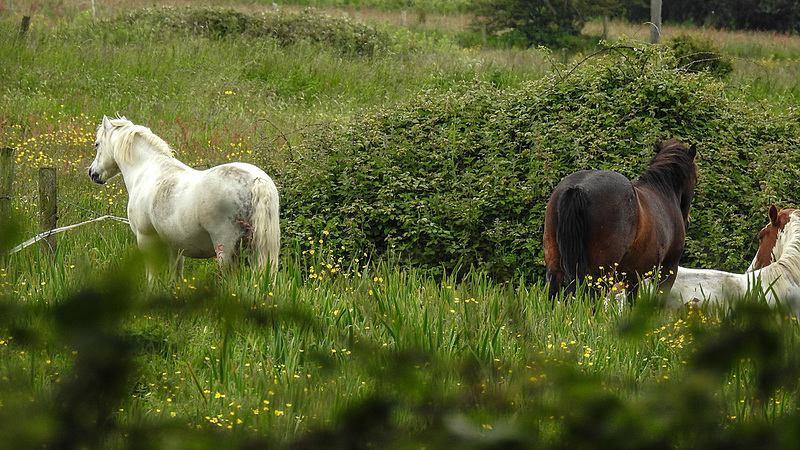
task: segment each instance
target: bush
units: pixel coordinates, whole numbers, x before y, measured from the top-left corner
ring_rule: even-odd
[[[408,262],[424,267],[480,266],[501,280],[516,273],[528,276],[543,274],[542,228],[545,205],[553,188],[566,174],[583,169],[613,169],[633,178],[646,168],[654,142],[674,137],[698,146],[699,178],[683,264],[743,271],[754,249],[752,237],[765,222],[768,203],[790,204],[798,187],[798,114],[782,117],[728,96],[723,85],[702,73],[686,73],[668,52],[660,53],[656,47],[636,48],[617,47],[563,74],[557,72],[519,88],[500,90],[487,83],[476,83],[445,93],[423,93],[410,102],[379,111],[351,124],[313,136],[299,149],[299,157],[273,169],[281,183],[285,235],[306,238],[326,229],[335,242],[349,248],[370,248],[379,255],[394,250]]]
[[[670,40],[668,44],[673,50],[679,66],[691,72],[700,72],[705,71],[718,78],[723,78],[730,74],[733,70],[733,65],[730,59],[725,57],[717,47],[710,41],[693,38],[687,34],[682,34]]]
[[[475,12],[474,28],[483,28],[488,32],[496,36],[507,36],[499,38],[502,42],[521,42],[524,46],[537,45],[543,45],[552,48],[560,48],[566,46],[573,37],[579,36],[584,25],[585,20],[579,8],[571,2],[566,1],[556,2],[537,0],[476,0],[474,4]]]
[[[163,7],[137,10],[103,23],[99,26],[114,30],[119,27],[130,30],[134,24],[151,34],[168,33],[185,33],[211,39],[220,39],[229,36],[247,36],[253,38],[271,38],[276,40],[282,45],[290,45],[302,41],[307,41],[323,44],[339,50],[341,53],[371,55],[379,51],[385,51],[389,46],[389,37],[374,28],[346,18],[338,18],[310,9],[299,12],[290,12],[278,10],[256,14],[246,14],[231,10],[189,7],[180,8]]]

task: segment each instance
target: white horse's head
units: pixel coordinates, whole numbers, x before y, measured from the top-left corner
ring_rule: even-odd
[[[102,122],[98,128],[95,144],[96,155],[94,160],[89,167],[88,172],[91,180],[99,184],[103,184],[111,178],[119,174],[120,170],[116,161],[114,153],[114,144],[111,140],[112,132],[115,126],[108,117],[104,115]],[[119,120],[126,120],[123,116]]]

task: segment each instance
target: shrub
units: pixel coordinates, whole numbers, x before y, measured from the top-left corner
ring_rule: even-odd
[[[742,271],[753,249],[752,235],[766,222],[762,212],[770,202],[789,205],[798,186],[798,115],[779,116],[730,97],[722,84],[702,73],[689,73],[677,67],[673,56],[654,47],[638,48],[615,47],[564,74],[557,72],[519,88],[500,90],[487,83],[475,83],[444,93],[426,92],[411,101],[367,115],[354,123],[311,136],[297,151],[297,158],[273,169],[281,183],[285,234],[306,238],[327,229],[334,241],[348,248],[371,248],[379,255],[394,249],[408,262],[423,267],[479,266],[501,279],[517,273],[529,276],[543,273],[542,228],[545,205],[555,184],[569,173],[583,169],[613,169],[633,178],[646,168],[654,142],[674,137],[698,146],[699,178],[683,264]]]
[[[256,14],[247,14],[235,11],[210,8],[184,7],[185,8],[163,7],[136,10],[99,25],[114,30],[120,26],[125,29],[131,29],[133,24],[151,34],[168,33],[183,33],[213,39],[220,39],[229,36],[247,36],[253,38],[273,38],[282,45],[289,45],[302,41],[307,41],[323,44],[336,49],[345,54],[358,54],[371,55],[376,52],[386,50],[389,46],[389,37],[374,28],[343,17],[337,18],[311,9],[295,12],[278,10]]]
[[[475,14],[474,27],[483,27],[490,33],[497,35],[505,34],[513,36],[511,42],[522,42],[525,46],[536,45],[544,45],[553,48],[564,47],[571,37],[579,36],[586,20],[579,9],[572,1],[553,2],[538,0],[476,0],[474,4]]]
[[[718,78],[723,78],[730,74],[733,70],[733,65],[731,60],[723,55],[719,49],[711,41],[694,38],[686,34],[682,34],[670,40],[668,45],[672,48],[675,53],[678,65],[687,70],[693,72],[698,72],[705,71]]]

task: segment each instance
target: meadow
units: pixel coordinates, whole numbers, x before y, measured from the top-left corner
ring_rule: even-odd
[[[343,248],[331,238],[338,230],[311,230],[284,238],[281,267],[274,282],[248,266],[222,277],[212,261],[187,261],[183,280],[173,284],[166,274],[149,287],[128,225],[104,220],[59,234],[52,263],[36,245],[4,258],[0,271],[0,435],[11,447],[196,448],[263,446],[282,448],[597,447],[788,447],[800,441],[798,330],[796,318],[781,308],[765,309],[762,298],[746,298],[734,306],[663,311],[647,292],[633,308],[602,308],[580,300],[548,303],[542,279],[519,276],[497,281],[473,266],[438,272],[404,264],[399,255],[374,256],[369,249]],[[480,81],[511,88],[563,68],[558,57],[543,50],[464,48],[458,42],[469,21],[458,6],[409,13],[405,25],[396,9],[325,9],[333,16],[368,25],[385,36],[386,48],[371,55],[349,53],[336,45],[305,40],[286,45],[272,39],[232,36],[213,38],[177,32],[157,32],[142,24],[103,26],[136,6],[151,7],[153,2],[100,3],[96,20],[85,1],[28,5],[21,1],[0,11],[0,146],[14,148],[15,177],[11,201],[15,230],[4,230],[3,245],[14,245],[38,232],[36,170],[45,165],[58,169],[59,225],[78,223],[106,214],[125,217],[126,190],[119,177],[103,187],[91,183],[85,171],[93,157],[94,134],[102,116],[120,114],[147,126],[173,146],[179,159],[198,168],[239,160],[270,168],[296,159],[301,144],[317,131],[367,118],[376,108],[405,103],[423,93],[443,92]],[[792,111],[798,98],[800,39],[795,36],[665,27],[665,33],[687,32],[715,41],[736,63],[729,91],[769,110]],[[642,39],[647,27],[613,22],[609,38]],[[253,2],[223,4],[251,14],[274,8]],[[22,13],[32,12],[32,26],[23,36],[17,31]],[[586,33],[598,33],[594,22]]]

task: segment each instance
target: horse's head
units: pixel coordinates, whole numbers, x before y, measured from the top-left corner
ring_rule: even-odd
[[[112,140],[112,132],[115,126],[107,116],[104,116],[102,122],[98,128],[95,144],[96,155],[94,160],[88,168],[89,175],[93,181],[99,184],[103,184],[111,178],[119,174],[120,170],[114,156],[114,144]]]
[[[770,222],[758,232],[759,246],[755,257],[747,270],[748,272],[760,269],[769,265],[780,257],[782,248],[777,246],[779,235],[783,233],[786,226],[790,221],[792,214],[798,210],[787,208],[779,211],[775,205],[771,205],[768,214]]]

